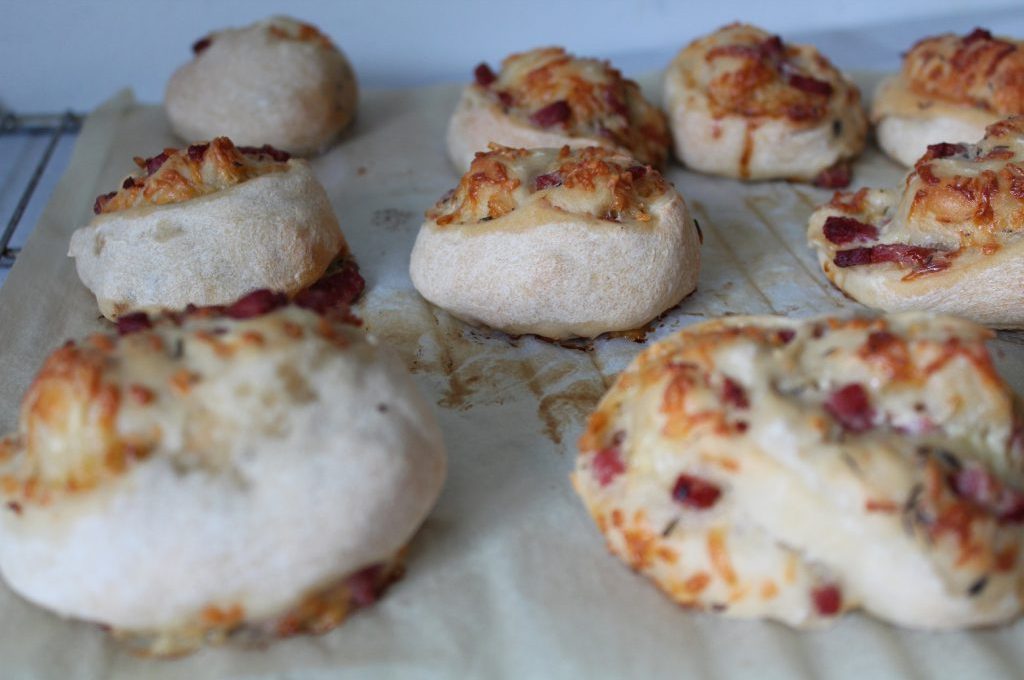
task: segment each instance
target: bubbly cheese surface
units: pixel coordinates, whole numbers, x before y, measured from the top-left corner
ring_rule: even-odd
[[[800,627],[826,624],[845,610],[860,608],[888,621],[926,628],[949,628],[1005,621],[1019,614],[1020,551],[1024,536],[1024,442],[1020,404],[996,372],[984,343],[991,332],[954,318],[904,315],[885,318],[790,320],[777,317],[739,317],[692,326],[643,352],[620,376],[595,411],[582,438],[574,482],[613,552],[681,603],[741,617],[769,617]]]
[[[479,153],[457,187],[426,214],[441,227],[448,225],[487,225],[493,227],[513,222],[517,213],[528,213],[530,207],[541,206],[569,216],[582,216],[608,222],[643,224],[651,221],[650,205],[669,194],[670,186],[658,171],[623,154],[598,147],[549,149],[515,149],[491,144],[491,151]],[[496,222],[508,216],[514,218]]]
[[[907,176],[902,186],[894,189],[862,189],[855,193],[839,193],[812,217],[809,235],[812,245],[822,253],[831,268],[865,267],[900,272],[909,279],[966,267],[1019,244],[1024,234],[1024,117],[1012,117],[989,126],[983,139],[975,144],[932,144]]]
[[[924,39],[916,43],[905,55],[901,73],[903,81],[912,93],[941,101],[976,108],[1001,117],[1024,113],[1024,42],[998,37],[981,28],[964,36],[945,34]]]
[[[844,79],[826,58],[812,46],[787,43],[777,36],[750,25],[732,24],[690,44],[676,58],[670,68],[681,75],[685,89],[703,94],[701,103],[714,117],[739,116],[747,118],[784,119],[798,125],[814,125],[850,107],[860,107],[860,92]]]
[[[504,112],[521,122],[543,129],[560,131],[570,135],[605,140],[612,146],[623,149],[648,163],[660,166],[665,160],[670,139],[663,113],[644,99],[639,87],[634,81],[627,79],[607,62],[573,56],[560,47],[549,47],[511,55],[504,60],[497,74],[484,64],[477,66],[475,88],[491,97]]]
[[[193,144],[184,149],[166,148],[156,156],[148,158],[135,157],[135,162],[144,173],[127,177],[119,190],[97,197],[93,211],[99,215],[140,207],[180,203],[220,191],[266,174],[287,171],[289,154],[270,147],[236,147],[227,137],[218,137],[211,141]]]

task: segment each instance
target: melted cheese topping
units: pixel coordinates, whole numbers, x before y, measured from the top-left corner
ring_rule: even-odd
[[[266,393],[242,385],[225,403],[223,377],[235,362],[259,363],[262,355],[277,355],[306,342],[345,347],[352,342],[352,330],[342,318],[324,317],[293,307],[244,321],[221,316],[211,309],[200,310],[183,319],[171,315],[151,328],[126,335],[96,334],[81,344],[70,342],[48,357],[22,402],[18,433],[0,442],[0,460],[7,461],[0,473],[0,489],[7,498],[22,503],[48,503],[59,495],[86,491],[118,477],[156,451],[173,456],[178,467],[217,469],[227,463],[218,456],[227,455],[236,427],[251,427],[251,423],[234,423],[222,413],[230,400],[263,399],[267,417],[262,426],[274,437],[275,413],[293,402],[300,403],[311,398],[302,376],[282,369],[266,386]]]
[[[924,39],[915,44],[905,56],[902,71],[904,81],[913,93],[960,105],[967,105],[1001,116],[1024,113],[1024,42],[994,37],[987,31],[977,29],[965,37],[948,34]]]
[[[742,24],[731,24],[690,44],[678,55],[671,68],[681,71],[687,88],[706,93],[708,110],[714,117],[739,116],[750,118],[783,118],[798,124],[813,125],[847,107],[861,106],[859,90],[846,81],[827,59],[812,46],[783,43],[780,38],[753,26]]]
[[[499,219],[525,207],[539,204],[564,213],[623,223],[646,223],[651,221],[650,204],[667,193],[669,186],[657,170],[640,164],[623,154],[597,147],[578,149],[517,149],[490,144],[491,151],[478,153],[457,187],[427,212],[427,218],[435,221],[438,226],[478,224]]]
[[[870,248],[880,245],[910,246],[935,251],[926,259],[912,259],[870,266],[897,267],[911,270],[908,276],[934,273],[991,255],[1003,248],[1018,243],[1024,233],[1024,117],[1012,117],[988,127],[984,138],[978,144],[941,144],[930,147],[906,178],[902,192],[863,189],[856,193],[837,193],[830,204],[818,210],[821,214],[849,217],[877,230],[877,238],[864,238],[845,243],[834,243],[823,234],[811,234],[811,242],[832,258],[840,251],[857,247]]]
[[[558,46],[511,55],[506,58],[494,81],[484,86],[479,82],[473,86],[490,95],[505,112],[525,123],[562,131],[569,135],[605,139],[645,162],[659,166],[665,162],[670,138],[663,114],[644,99],[638,85],[604,61],[574,57]],[[544,116],[541,112],[547,108],[565,106],[562,116]]]
[[[997,374],[984,344],[991,331],[951,318],[905,315],[875,319],[795,321],[752,317],[710,322],[689,328],[647,349],[623,372],[593,414],[582,437],[574,482],[615,552],[682,602],[742,616],[770,616],[794,625],[815,625],[859,604],[884,617],[912,625],[943,627],[1006,619],[1021,609],[1014,586],[1021,573],[1020,547],[1024,540],[1024,444],[1021,415],[1012,393]]]
[[[165,148],[158,156],[146,159],[135,157],[135,162],[145,172],[125,178],[120,190],[98,197],[93,210],[99,215],[140,207],[179,203],[224,190],[259,176],[288,170],[288,154],[269,147],[236,147],[227,137],[219,137],[208,143],[193,144],[186,149]]]

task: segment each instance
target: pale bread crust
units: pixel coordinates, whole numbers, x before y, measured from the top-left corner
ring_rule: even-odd
[[[975,142],[983,136],[987,126],[998,121],[999,116],[980,110],[946,103],[939,100],[910,93],[899,74],[889,77],[880,83],[873,99],[871,116],[879,146],[889,157],[903,165],[910,167],[926,152],[928,146],[944,142]]]
[[[464,89],[454,112],[449,120],[446,139],[449,157],[459,174],[467,171],[477,152],[486,151],[490,143],[519,148],[555,148],[567,145],[571,148],[600,146],[630,153],[625,149],[615,146],[600,138],[583,137],[557,132],[551,132],[519,120],[503,111],[501,106],[477,87],[470,85]]]
[[[857,86],[843,76],[830,80],[835,92],[830,96],[829,114],[817,124],[797,123],[785,117],[745,116],[734,114],[716,115],[712,112],[707,91],[701,88],[692,71],[706,67],[702,64],[703,50],[691,45],[680,52],[666,70],[663,86],[663,99],[672,131],[676,155],[687,167],[710,174],[749,180],[784,179],[811,182],[823,171],[840,161],[856,157],[863,149],[866,141],[867,119],[857,95],[854,106],[848,105],[847,99]],[[817,51],[808,46],[796,46],[810,55],[817,55]]]
[[[439,226],[430,219],[422,225],[411,255],[410,274],[414,285],[424,298],[468,323],[485,325],[513,334],[531,333],[550,338],[594,337],[605,332],[636,329],[678,303],[696,287],[699,270],[699,241],[694,223],[681,196],[673,190],[652,206],[651,223],[625,226],[534,204],[483,225]]]
[[[59,614],[113,626],[122,633],[154,634],[210,625],[202,616],[210,607],[241,612],[240,624],[271,619],[293,608],[309,594],[371,564],[388,563],[405,546],[438,497],[445,473],[445,449],[434,417],[398,358],[356,329],[293,307],[250,320],[187,320],[183,329],[170,324],[119,339],[104,376],[125,391],[116,422],[117,436],[126,438],[160,428],[157,447],[91,488],[56,494],[38,503],[15,497],[21,511],[0,516],[0,567],[9,585],[22,596]],[[42,457],[73,456],[81,435],[68,424],[68,430],[50,432]],[[198,376],[187,394],[169,392],[165,378],[181,367]],[[148,385],[155,397],[147,407],[133,402],[127,392],[134,383]],[[17,448],[3,472],[19,469],[24,451]],[[185,350],[177,361],[164,352],[182,342]],[[215,330],[221,352],[200,335]],[[163,340],[163,348],[153,350],[153,334]]]
[[[239,29],[230,29],[214,34],[210,45],[175,72],[168,83],[165,98],[165,108],[174,132],[186,142],[224,136],[243,146],[270,145],[296,155],[309,155],[325,149],[354,118],[357,102],[357,81],[351,64],[341,51],[312,42],[276,39],[268,36],[267,27],[277,25],[295,25],[294,20],[277,17]]]
[[[924,315],[906,315],[881,319],[795,321],[778,317],[732,317],[693,326],[647,349],[621,374],[596,409],[582,438],[573,483],[614,553],[681,604],[718,611],[729,617],[774,619],[798,628],[820,627],[857,608],[896,624],[932,630],[996,624],[1016,618],[1022,609],[1017,587],[1022,561],[1001,566],[1000,551],[1019,542],[1020,527],[979,506],[972,509],[967,550],[947,530],[927,537],[934,506],[917,510],[920,500],[964,511],[964,504],[941,477],[934,487],[920,481],[936,471],[954,475],[958,465],[978,467],[1022,492],[1021,442],[1014,435],[1021,413],[1018,400],[995,373],[983,343],[991,334],[962,320]],[[831,394],[851,384],[862,386],[872,412],[870,426],[862,432],[843,428],[824,405]],[[714,486],[720,494],[699,505],[685,503],[674,491],[682,474]],[[931,458],[922,458],[921,445],[929,447]],[[885,342],[903,350],[887,354]],[[954,348],[954,359],[939,363]]]
[[[304,160],[290,160],[286,170],[263,175],[224,190],[181,203],[141,207],[95,216],[90,223],[72,233],[69,250],[82,281],[95,295],[102,314],[110,319],[135,310],[181,309],[189,304],[202,305],[227,304],[255,289],[268,288],[292,294],[315,282],[346,244],[325,192]]]

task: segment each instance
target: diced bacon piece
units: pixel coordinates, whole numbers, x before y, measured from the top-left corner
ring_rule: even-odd
[[[93,212],[96,214],[100,214],[107,203],[117,195],[117,192],[110,192],[98,196],[95,200],[93,208]]]
[[[161,153],[153,157],[145,159],[145,168],[147,175],[151,175],[158,171],[161,166],[170,158],[166,152],[161,152]]]
[[[722,397],[724,402],[737,408],[744,409],[749,407],[749,400],[745,390],[740,384],[728,377],[723,380]]]
[[[188,147],[187,154],[189,159],[194,162],[201,162],[204,158],[209,145],[210,144],[200,144],[196,145],[191,145]]]
[[[698,509],[706,509],[712,507],[718,500],[721,495],[721,490],[718,486],[699,477],[682,473],[677,479],[672,491],[673,499],[687,507]]]
[[[382,567],[380,564],[375,564],[354,573],[345,580],[352,602],[358,607],[368,606],[376,602],[380,591]]]
[[[592,468],[595,476],[598,482],[601,486],[606,486],[612,482],[616,477],[625,472],[625,466],[621,458],[621,452],[617,444],[600,450],[593,457]]]
[[[350,305],[359,298],[365,287],[365,281],[359,272],[357,264],[352,260],[347,260],[340,270],[322,279],[309,288],[296,295],[293,301],[297,306],[312,310],[322,314],[330,309]]]
[[[819,188],[832,189],[838,189],[847,187],[852,180],[851,165],[846,161],[841,161],[821,171],[814,179],[813,184]]]
[[[562,177],[557,173],[548,173],[536,177],[535,182],[535,190],[538,191],[548,188],[561,186],[563,182]]]
[[[823,227],[823,234],[828,241],[838,245],[844,245],[857,240],[872,241],[878,239],[878,229],[874,226],[846,216],[833,216],[827,218]]]
[[[933,257],[937,250],[933,248],[903,244],[880,244],[872,247],[858,248],[837,251],[833,262],[839,267],[846,267],[867,264],[875,264],[887,262],[891,262],[902,265],[910,265],[921,268],[930,264]]]
[[[925,158],[929,160],[945,158],[959,154],[964,153],[966,146],[961,143],[948,143],[944,142],[942,143],[934,144],[927,147]]]
[[[967,44],[981,40],[992,40],[993,36],[991,32],[985,29],[979,27],[974,29],[971,33],[964,37],[963,42]]]
[[[548,127],[568,121],[571,115],[571,110],[568,104],[565,100],[559,100],[539,109],[530,115],[530,120],[535,124],[541,127]]]
[[[148,315],[144,312],[135,312],[118,317],[116,321],[117,330],[119,335],[126,335],[151,328],[152,324]]]
[[[639,165],[629,166],[628,170],[634,181],[638,181],[647,175],[649,168],[646,166]]]
[[[1003,483],[984,467],[976,463],[968,463],[952,475],[950,482],[953,489],[957,494],[973,503],[994,513],[1001,522],[1024,523],[1024,493]]]
[[[813,589],[811,595],[816,611],[823,616],[833,616],[837,614],[841,611],[842,603],[842,595],[838,586],[834,585],[825,585]]]
[[[475,67],[474,72],[474,77],[477,84],[485,88],[491,85],[497,79],[497,75],[493,71],[487,64],[482,62]]]
[[[801,74],[797,73],[790,73],[787,78],[787,83],[791,86],[804,92],[826,96],[830,96],[833,92],[833,87],[829,82]]]
[[[851,217],[832,215],[826,219],[822,230],[825,238],[832,243],[842,246],[855,241],[873,241],[879,239],[879,231],[878,227]]]
[[[281,293],[277,293],[267,289],[262,289],[251,292],[223,310],[225,315],[235,319],[246,319],[261,316],[287,304],[287,296]]]
[[[758,50],[762,58],[770,60],[776,60],[785,57],[784,44],[780,36],[774,35],[759,44]]]
[[[832,393],[824,403],[825,410],[842,425],[844,429],[854,432],[862,432],[872,428],[875,413],[870,403],[868,394],[862,385],[855,383],[850,383]]]

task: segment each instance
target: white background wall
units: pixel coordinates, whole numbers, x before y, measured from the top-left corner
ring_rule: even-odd
[[[467,0],[308,0],[231,2],[208,0],[107,0],[88,2],[45,0],[0,0],[0,105],[20,112],[91,108],[122,87],[131,86],[142,101],[159,101],[169,74],[190,56],[190,43],[209,31],[282,12],[316,23],[350,55],[364,86],[390,86],[467,79],[473,65],[484,59],[496,62],[509,52],[543,44],[562,44],[581,55],[610,57],[628,73],[660,68],[685,42],[732,20],[743,19],[795,38],[808,35],[843,68],[895,68],[898,52],[922,35],[921,31],[968,30],[980,22],[1007,34],[1024,35],[1024,5],[1018,0],[872,0],[779,2],[775,0],[637,0],[618,2],[591,0],[516,0],[471,2]],[[829,37],[842,34],[842,54],[829,51]]]

